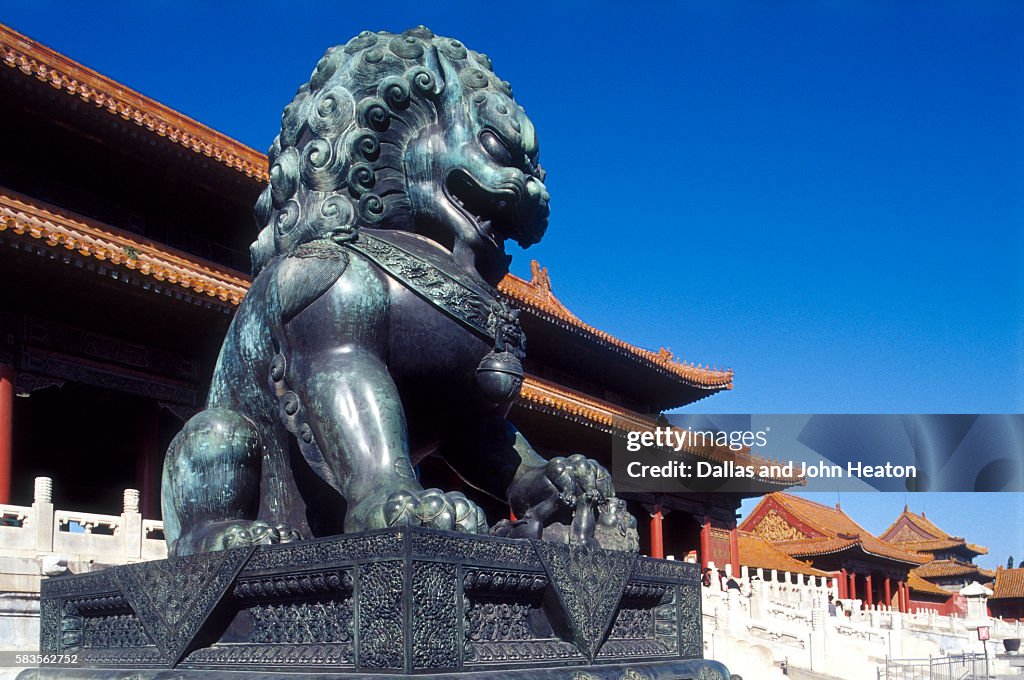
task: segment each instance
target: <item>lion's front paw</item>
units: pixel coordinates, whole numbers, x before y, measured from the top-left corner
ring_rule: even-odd
[[[403,525],[422,526],[446,530],[464,531],[470,533],[486,533],[488,528],[484,512],[460,492],[443,492],[438,489],[427,489],[418,491],[400,491],[390,494],[384,505],[384,518],[387,526]]]
[[[614,496],[614,491],[608,471],[599,463],[580,454],[575,454],[565,458],[557,457],[548,461],[545,472],[547,478],[557,489],[561,501],[568,506],[575,505],[582,495],[589,502],[602,503],[606,498]]]
[[[254,545],[266,545],[292,542],[302,540],[299,532],[284,524],[271,525],[263,520],[257,520],[252,522],[244,521],[230,522],[212,537],[216,544],[216,549],[226,549]]]

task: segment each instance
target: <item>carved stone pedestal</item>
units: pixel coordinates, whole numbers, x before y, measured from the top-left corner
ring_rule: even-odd
[[[413,675],[440,680],[472,677],[550,680],[651,680],[663,678],[729,680],[723,665],[702,659],[699,577],[697,565],[639,557],[629,553],[421,529],[397,528],[277,546],[241,549],[129,565],[84,575],[52,578],[43,583],[41,605],[41,650],[77,659],[81,666],[26,670],[19,678],[241,679],[288,680],[312,673],[324,678],[394,678]]]

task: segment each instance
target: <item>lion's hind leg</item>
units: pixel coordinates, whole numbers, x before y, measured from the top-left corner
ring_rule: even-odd
[[[162,482],[162,505],[165,534],[171,557],[253,543],[274,542],[282,539],[279,530],[256,520],[259,507],[262,446],[260,432],[251,421],[237,412],[222,408],[212,408],[199,413],[190,420],[171,443],[165,461]]]

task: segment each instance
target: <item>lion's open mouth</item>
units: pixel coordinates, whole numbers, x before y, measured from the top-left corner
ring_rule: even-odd
[[[482,236],[500,247],[505,239],[516,237],[521,219],[518,213],[518,193],[512,188],[495,191],[483,186],[464,170],[458,169],[448,174],[445,184],[445,194],[461,213],[472,222]]]

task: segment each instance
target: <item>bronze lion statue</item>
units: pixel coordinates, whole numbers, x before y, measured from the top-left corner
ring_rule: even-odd
[[[505,417],[522,384],[525,343],[516,315],[494,288],[508,270],[507,238],[527,247],[543,237],[550,208],[534,127],[485,56],[420,27],[401,34],[364,32],[344,45],[329,49],[283,113],[281,129],[269,152],[270,182],[254,208],[260,232],[251,249],[254,280],[224,339],[205,409],[190,420],[169,447],[163,472],[162,505],[169,554],[178,556],[248,544],[277,542],[406,524],[469,532],[489,531],[483,511],[462,493],[422,488],[414,467],[425,455],[439,454],[476,487],[508,500],[519,521],[501,521],[493,530],[505,536],[542,538],[635,549],[635,526],[602,466],[579,455],[547,461],[536,453]]]

